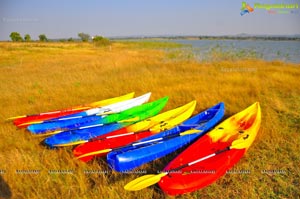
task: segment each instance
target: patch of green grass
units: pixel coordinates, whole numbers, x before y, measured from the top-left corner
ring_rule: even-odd
[[[185,45],[173,42],[153,40],[149,39],[144,39],[146,40],[122,40],[118,41],[118,42],[126,44],[134,48],[151,49],[165,49],[180,48],[184,46],[186,46]]]
[[[261,54],[256,51],[252,49],[238,49],[232,46],[230,47],[224,47],[220,45],[216,45],[211,48],[206,52],[205,51],[203,60],[206,61],[214,61],[212,62],[219,61],[233,61],[243,59],[260,59],[262,58],[262,54]]]

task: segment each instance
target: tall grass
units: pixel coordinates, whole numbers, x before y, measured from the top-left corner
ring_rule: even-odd
[[[167,95],[171,97],[165,111],[196,99],[198,103],[195,114],[221,101],[226,103],[226,117],[240,111],[257,100],[262,104],[262,124],[257,139],[246,155],[233,169],[238,170],[250,170],[251,174],[227,174],[215,183],[201,190],[177,198],[295,198],[299,196],[300,162],[299,154],[300,148],[299,126],[300,122],[299,110],[300,102],[299,64],[291,64],[278,61],[271,62],[255,59],[240,59],[200,62],[190,57],[181,56],[178,45],[152,42],[114,42],[109,46],[99,48],[87,43],[4,43],[0,44],[0,120],[0,165],[1,175],[10,188],[13,198],[169,198],[156,185],[139,192],[126,192],[122,186],[142,174],[120,174],[109,170],[104,159],[95,160],[87,165],[73,158],[70,147],[51,151],[40,144],[41,139],[32,137],[27,131],[16,129],[13,125],[4,121],[7,117],[69,107],[112,97],[134,91],[139,95],[149,91],[153,92],[152,100]],[[138,168],[152,173],[160,170],[177,154],[175,153],[153,162]],[[263,170],[283,170],[285,173],[262,173]],[[96,170],[107,171],[107,173],[85,173],[85,170]],[[10,193],[1,190],[0,197],[6,198]],[[38,170],[29,174],[22,173],[22,170]],[[54,173],[58,170],[69,171],[65,173]]]

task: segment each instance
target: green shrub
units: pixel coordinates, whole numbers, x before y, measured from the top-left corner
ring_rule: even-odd
[[[109,39],[107,38],[105,38],[101,36],[95,35],[97,36],[93,37],[93,41],[96,47],[97,46],[106,46],[110,44],[111,43]]]

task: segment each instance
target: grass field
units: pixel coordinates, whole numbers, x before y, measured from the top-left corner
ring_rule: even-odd
[[[194,99],[198,102],[195,114],[221,101],[226,103],[226,118],[259,100],[262,110],[262,124],[256,140],[242,160],[232,170],[249,170],[251,174],[227,174],[212,185],[195,192],[176,197],[183,198],[298,198],[300,191],[300,143],[300,116],[299,112],[300,102],[300,65],[276,61],[268,62],[254,58],[228,59],[222,54],[223,58],[202,62],[195,60],[190,52],[182,50],[180,44],[149,42],[115,42],[106,47],[97,47],[90,43],[23,43],[1,42],[0,47],[0,152],[0,198],[96,198],[175,198],[164,194],[157,185],[138,192],[126,192],[122,186],[142,174],[120,174],[109,170],[103,158],[87,164],[78,161],[73,158],[70,148],[50,150],[39,144],[43,139],[33,137],[24,130],[19,130],[5,119],[11,116],[34,113],[64,108],[117,96],[134,91],[138,95],[151,91],[153,100],[166,95],[170,97],[169,103],[164,110],[168,110],[184,104]],[[138,168],[151,173],[162,169],[177,153],[173,154]],[[108,173],[96,174],[86,174],[84,170],[108,170]],[[66,174],[49,173],[49,170],[69,170]],[[38,170],[37,173],[26,174],[21,170]]]

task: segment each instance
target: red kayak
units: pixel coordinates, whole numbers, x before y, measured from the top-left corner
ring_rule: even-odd
[[[217,179],[224,175],[228,169],[230,169],[233,165],[237,163],[244,154],[246,150],[244,149],[231,149],[219,155],[201,162],[201,164],[196,164],[182,169],[178,172],[171,173],[163,178],[162,178],[158,185],[169,195],[176,195],[194,191],[202,188],[212,183]],[[200,157],[204,157],[215,152],[223,149],[229,146],[231,143],[223,142],[212,142],[211,138],[206,134],[186,150],[179,155],[185,158],[177,158],[172,161],[169,165],[164,168],[164,171],[172,170],[172,169],[197,159]]]
[[[84,144],[77,146],[73,151],[73,152],[76,158],[84,154],[107,149],[112,149],[124,146],[130,143],[141,139],[149,136],[153,134],[153,132],[149,131],[145,131],[136,133],[132,132],[133,133],[128,133],[128,131],[125,126],[125,128],[120,129],[104,135],[97,137],[95,141],[88,142]],[[96,157],[101,157],[106,155],[111,150],[106,150],[108,151],[103,151],[102,153],[95,155],[88,156],[80,158],[79,159],[85,162],[87,162],[91,160]],[[114,136],[119,136],[117,137]]]
[[[31,124],[23,125],[25,123],[38,121],[42,121],[52,119],[54,118],[66,116],[70,114],[73,114],[81,112],[90,108],[91,107],[81,107],[77,109],[67,109],[58,111],[48,112],[44,114],[35,115],[29,116],[22,118],[17,119],[12,122],[18,127],[21,128],[25,128],[29,126]]]

